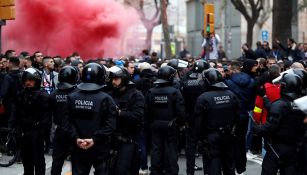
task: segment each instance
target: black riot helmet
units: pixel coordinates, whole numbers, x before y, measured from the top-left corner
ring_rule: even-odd
[[[213,68],[209,68],[209,69],[203,71],[202,74],[202,78],[204,82],[204,86],[209,86],[221,88],[226,88],[227,86],[223,83],[223,79],[222,75],[217,69]]]
[[[289,97],[293,99],[295,99],[299,97],[301,92],[303,83],[302,84],[302,79],[297,75],[293,73],[284,73],[282,77],[280,82],[281,88],[281,95],[284,95]]]
[[[187,67],[189,63],[185,61],[178,59],[171,59],[168,63],[167,65],[177,70],[180,69],[185,68]]]
[[[205,70],[211,67],[210,66],[205,60],[198,60],[194,63],[193,68],[193,72],[197,73],[201,73]]]
[[[35,85],[33,89],[35,90],[39,90],[41,86],[42,78],[40,71],[34,68],[29,68],[25,70],[22,75],[22,82],[24,86],[27,79],[28,80],[33,80],[35,81]]]
[[[84,68],[82,72],[81,82],[77,87],[82,90],[89,91],[93,91],[98,90],[105,86],[106,72],[106,71],[103,66],[100,65],[96,63],[88,63]]]
[[[109,76],[111,79],[114,78],[121,78],[121,82],[120,87],[124,87],[125,86],[129,83],[131,83],[133,82],[130,82],[131,78],[131,77],[127,69],[122,67],[116,66],[114,66],[108,69],[108,70],[110,74]]]
[[[307,88],[307,72],[303,69],[293,69],[293,73],[299,76],[302,80],[303,86],[302,84],[303,88]]]
[[[64,66],[60,71],[58,76],[59,84],[57,85],[58,89],[62,90],[69,89],[73,87],[75,87],[76,84],[79,79],[79,73],[77,69],[75,67],[71,66]]]
[[[168,66],[163,66],[165,67],[161,67],[158,71],[157,78],[158,78],[155,82],[155,84],[165,83],[169,83],[173,82],[176,72],[176,69],[172,68],[174,67]]]

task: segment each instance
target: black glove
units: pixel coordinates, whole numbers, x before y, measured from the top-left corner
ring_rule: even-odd
[[[260,86],[257,91],[257,95],[261,97],[265,96],[266,94],[266,92],[264,86]]]
[[[177,119],[175,119],[171,120],[168,124],[169,129],[170,128],[177,127],[178,126],[177,121]]]

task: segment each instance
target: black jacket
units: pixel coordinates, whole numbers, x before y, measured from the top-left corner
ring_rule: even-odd
[[[229,79],[225,80],[225,82],[231,91],[235,93],[239,100],[241,113],[240,111],[241,120],[242,119],[247,119],[248,114],[248,110],[249,111],[253,110],[256,96],[256,91],[255,80],[250,76],[243,72],[239,72],[241,73],[236,73],[232,75]]]
[[[295,62],[296,62],[303,59],[304,58],[301,53],[301,52],[297,47],[293,49],[288,47],[287,49],[283,44],[282,46],[281,42],[279,45],[281,49],[285,52],[287,57],[290,58],[288,57],[292,57],[293,60],[289,60]]]
[[[193,114],[197,98],[203,93],[205,89],[204,89],[203,85],[202,80],[198,79],[198,77],[200,73],[197,73],[189,72],[181,81],[182,88],[181,89],[184,100],[185,101],[186,113],[190,115]]]
[[[99,90],[95,91],[82,91],[80,90],[69,95],[67,101],[67,105],[64,109],[64,124],[65,130],[69,130],[69,134],[73,139],[82,138],[80,139],[89,138],[93,138],[95,145],[100,144],[107,144],[109,139],[111,135],[114,131],[116,127],[116,116],[117,112],[116,110],[116,106],[113,99],[107,94]]]
[[[114,92],[111,94],[117,106],[120,111],[118,115],[117,116],[117,127],[115,133],[117,135],[130,138],[135,139],[141,126],[142,126],[144,119],[144,110],[145,100],[143,94],[132,86],[126,86],[127,89],[122,92]]]
[[[283,143],[286,144],[294,144],[298,141],[303,138],[304,134],[304,126],[303,122],[305,115],[302,111],[298,110],[291,101],[287,97],[283,97],[278,100],[272,103],[269,111],[266,124],[264,125],[255,126],[254,129],[255,133],[264,136],[270,140],[271,140],[273,144]]]
[[[230,132],[231,130],[238,120],[240,115],[240,108],[238,99],[235,94],[226,88],[221,88],[211,87],[210,90],[205,92],[199,96],[196,103],[194,112],[195,120],[195,133],[197,133],[198,138],[201,139],[209,132],[215,130],[224,129]]]
[[[153,83],[156,79],[156,74],[152,71],[149,69],[144,69],[140,74],[140,78],[135,81],[136,89],[137,89],[143,93],[144,97],[146,97],[150,88],[154,87],[154,85]]]
[[[51,116],[50,105],[49,96],[45,93],[39,90],[23,90],[18,96],[16,103],[16,123],[18,127],[24,131],[26,131],[34,129],[44,129],[50,127],[51,123]]]
[[[148,111],[151,124],[151,127],[156,129],[163,128],[167,128],[170,121],[175,120],[177,120],[178,125],[185,121],[185,111],[184,100],[180,91],[172,86],[172,84],[168,83],[161,83],[163,84],[159,84],[155,87],[149,90],[149,93],[147,101],[148,107]]]
[[[72,93],[77,91],[77,89],[75,88],[71,88],[66,90],[61,90],[57,89],[50,94],[50,100],[51,108],[53,119],[54,124],[58,125],[58,127],[62,127],[63,125],[64,111],[65,107],[67,104],[67,96]]]

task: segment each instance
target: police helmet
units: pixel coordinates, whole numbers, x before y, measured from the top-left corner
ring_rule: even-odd
[[[154,82],[157,84],[162,83],[166,83],[173,82],[174,76],[175,78],[176,71],[177,70],[170,66],[163,66],[165,67],[161,67],[158,71],[157,77],[158,79]]]
[[[302,79],[297,75],[293,73],[284,73],[282,77],[280,82],[281,88],[281,94],[284,95],[285,95],[294,99],[298,98],[301,92],[302,88]]]
[[[89,91],[93,91],[98,90],[105,86],[106,72],[106,71],[103,66],[100,65],[96,63],[88,63],[84,68],[82,72],[82,76],[81,79],[82,83],[80,83],[77,87],[82,90]]]
[[[206,61],[202,60],[198,60],[194,63],[193,68],[193,72],[197,73],[201,73],[205,70],[209,68],[210,68],[210,66]]]
[[[299,76],[302,80],[303,86],[302,84],[303,88],[307,88],[307,72],[303,69],[293,69],[293,73]]]
[[[209,69],[203,71],[202,73],[202,77],[204,84],[204,86],[211,86],[223,88],[228,87],[223,83],[223,79],[222,75],[217,69],[213,68],[209,68]]]
[[[58,89],[62,90],[69,89],[75,86],[77,82],[79,79],[79,73],[77,69],[75,67],[71,66],[64,66],[60,71],[58,76],[59,82],[58,86],[57,84]]]
[[[182,68],[186,68],[187,67],[189,63],[186,61],[185,61],[178,59],[171,59],[168,63],[167,65],[172,67],[177,70]]]
[[[116,66],[114,66],[109,69],[110,74],[110,78],[121,78],[121,82],[120,86],[122,87],[125,86],[130,82],[131,78],[131,77],[127,69],[122,67]]]
[[[33,80],[35,81],[35,85],[34,89],[38,90],[39,88],[40,90],[42,79],[40,71],[34,68],[29,68],[25,70],[22,75],[22,83],[25,84],[26,80]]]
[[[105,80],[106,84],[109,80],[110,82],[110,78],[109,75],[110,77],[110,72],[108,68],[109,67],[107,67],[104,65],[102,65],[106,71]]]

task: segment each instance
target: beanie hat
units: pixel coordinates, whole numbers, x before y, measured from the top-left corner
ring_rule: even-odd
[[[242,70],[241,71],[249,74],[250,72],[251,74],[251,70],[254,66],[258,65],[258,62],[255,60],[249,59],[246,59],[243,63]]]

